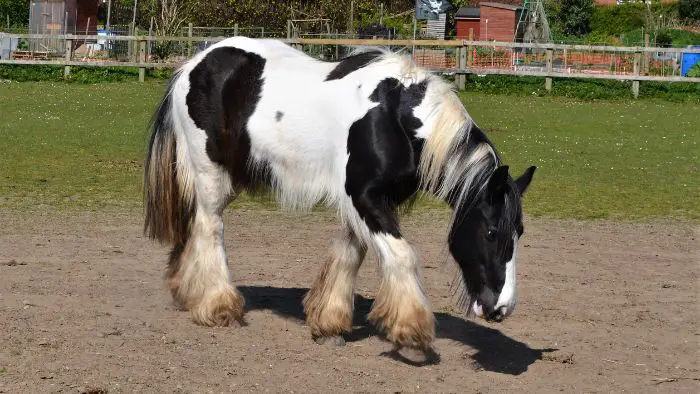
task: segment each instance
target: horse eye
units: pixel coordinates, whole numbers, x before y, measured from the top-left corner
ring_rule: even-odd
[[[489,241],[493,241],[495,238],[497,233],[496,229],[489,229],[486,237]]]

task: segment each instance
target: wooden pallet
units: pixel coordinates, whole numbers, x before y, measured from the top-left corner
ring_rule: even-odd
[[[12,54],[12,59],[23,60],[48,60],[49,56],[49,52],[45,51],[13,51]]]

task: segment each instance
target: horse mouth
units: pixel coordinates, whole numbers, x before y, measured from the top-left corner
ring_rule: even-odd
[[[478,317],[483,319],[488,322],[502,322],[508,316],[508,312],[506,307],[501,307],[488,315],[484,313],[484,308],[479,302],[475,300],[471,305],[471,309],[472,313]]]

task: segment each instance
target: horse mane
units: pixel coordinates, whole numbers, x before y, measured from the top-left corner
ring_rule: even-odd
[[[433,118],[429,123],[432,127],[425,142],[420,158],[418,171],[421,188],[439,198],[453,205],[454,210],[452,228],[460,217],[456,216],[465,208],[474,203],[476,198],[500,163],[500,158],[492,144],[471,118],[455,91],[453,86],[436,75],[430,74],[426,77],[429,81],[426,97],[431,106],[428,119]]]
[[[454,228],[460,218],[459,214],[473,203],[501,161],[500,157],[489,140],[474,122],[456,93],[454,86],[435,74],[417,65],[410,55],[380,47],[355,47],[346,58],[369,53],[377,54],[369,63],[396,63],[400,81],[405,84],[428,82],[424,100],[429,107],[426,120],[431,127],[420,157],[418,172],[421,189],[453,205],[453,218],[450,229]]]

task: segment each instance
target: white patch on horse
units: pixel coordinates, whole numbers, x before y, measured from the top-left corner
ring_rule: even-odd
[[[497,310],[503,308],[506,310],[502,314],[504,318],[510,315],[514,311],[517,301],[516,270],[517,248],[518,237],[515,233],[513,239],[513,250],[511,259],[506,264],[505,282],[499,296],[498,300],[494,309]]]
[[[405,238],[397,238],[389,234],[379,233],[372,236],[382,271],[384,283],[394,291],[391,292],[397,296],[395,302],[402,302],[406,300],[405,298],[418,296],[419,303],[428,309],[428,301],[424,294],[420,281],[420,267],[418,263],[418,259],[414,249]]]

